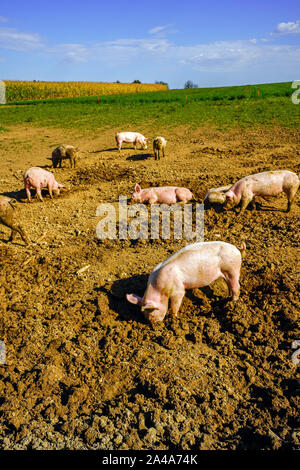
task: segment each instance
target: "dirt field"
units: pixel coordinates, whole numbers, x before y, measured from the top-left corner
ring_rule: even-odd
[[[276,129],[241,130],[222,132],[209,127],[192,130],[182,127],[163,133],[168,141],[166,158],[157,163],[148,151],[135,151],[127,144],[120,157],[115,147],[115,129],[95,133],[66,131],[49,128],[37,129],[29,126],[12,128],[1,134],[0,193],[17,199],[21,219],[30,238],[36,242],[26,248],[19,238],[15,244],[7,243],[10,230],[0,225],[0,338],[6,345],[6,364],[0,366],[0,447],[9,449],[298,449],[300,441],[299,408],[299,371],[291,359],[293,340],[300,340],[299,321],[299,230],[300,196],[298,191],[291,213],[285,213],[286,197],[282,196],[254,211],[250,209],[239,219],[234,211],[224,212],[213,209],[205,211],[205,240],[223,240],[239,246],[243,239],[248,247],[240,278],[241,294],[238,303],[229,302],[226,284],[218,280],[210,287],[187,292],[177,321],[166,320],[152,327],[144,320],[138,308],[127,303],[124,297],[127,292],[144,293],[148,275],[156,264],[187,244],[188,240],[113,240],[99,241],[96,237],[96,207],[105,201],[117,205],[119,195],[130,196],[136,181],[142,186],[181,185],[190,188],[200,203],[207,189],[235,182],[240,177],[263,170],[288,169],[300,173],[299,131]],[[66,161],[64,168],[52,170],[59,182],[65,183],[69,190],[52,201],[45,192],[44,204],[36,200],[26,204],[22,173],[31,166],[50,167],[51,150],[63,143],[79,145],[81,157],[75,170],[71,170]],[[153,138],[156,129],[138,129]]]

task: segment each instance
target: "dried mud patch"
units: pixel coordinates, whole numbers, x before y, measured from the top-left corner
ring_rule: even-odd
[[[187,244],[188,240],[96,240],[96,207],[102,201],[115,203],[120,195],[129,197],[136,181],[143,186],[169,184],[188,186],[193,192],[196,200],[201,202],[207,189],[232,182],[246,174],[267,169],[287,167],[295,172],[299,166],[297,135],[291,131],[221,131],[203,128],[194,131],[178,128],[166,134],[169,148],[165,158],[156,163],[153,158],[132,158],[144,154],[127,148],[122,156],[111,149],[114,130],[96,138],[88,133],[76,139],[85,156],[74,171],[67,167],[53,170],[58,180],[67,184],[70,190],[62,196],[42,203],[20,204],[20,218],[26,230],[35,243],[26,248],[21,241],[8,244],[9,230],[0,225],[0,338],[6,345],[6,364],[0,365],[0,444],[5,449],[233,449],[299,449],[299,384],[296,365],[291,361],[293,340],[300,339],[299,322],[299,193],[291,213],[285,213],[286,199],[279,197],[240,218],[234,211],[223,212],[218,206],[205,211],[204,240],[223,240],[239,246],[243,239],[248,248],[241,272],[241,293],[239,301],[233,304],[228,298],[227,286],[220,280],[207,287],[187,292],[176,321],[168,315],[163,323],[151,327],[142,317],[138,308],[126,302],[125,293],[143,294],[149,274],[157,263]],[[2,192],[22,191],[22,183],[14,175],[30,162],[30,166],[46,164],[40,155],[48,155],[51,143],[74,142],[74,135],[52,129],[23,131],[19,128],[10,132],[3,143],[11,171],[4,165],[0,166],[0,179]],[[40,149],[37,153],[22,149],[22,144],[29,139]]]

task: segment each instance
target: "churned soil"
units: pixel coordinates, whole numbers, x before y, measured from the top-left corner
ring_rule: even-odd
[[[248,174],[275,169],[288,169],[300,173],[299,131],[270,128],[241,129],[222,131],[211,127],[160,129],[137,129],[151,139],[158,133],[168,140],[165,158],[155,162],[151,149],[136,151],[126,143],[120,156],[115,146],[115,129],[93,132],[28,127],[11,127],[0,135],[0,194],[16,199],[21,221],[33,243],[26,248],[20,238],[9,244],[9,229],[0,225],[0,336],[2,351],[5,344],[6,360],[0,367],[0,446],[4,449],[192,449],[298,449],[300,441],[299,410],[299,372],[292,358],[294,340],[300,340],[299,321],[299,235],[300,195],[298,191],[291,213],[286,213],[286,199],[284,195],[267,202],[262,200],[257,210],[249,209],[239,218],[235,210],[224,212],[219,206],[205,210],[204,241],[221,240],[240,246],[243,240],[248,245],[240,277],[241,293],[237,303],[230,301],[226,284],[220,279],[208,287],[187,292],[176,321],[168,315],[163,322],[152,326],[144,319],[137,307],[128,303],[124,297],[127,292],[143,294],[149,274],[155,265],[191,241],[184,239],[152,239],[99,240],[96,235],[97,207],[104,202],[117,208],[119,195],[129,197],[137,181],[141,186],[176,185],[189,187],[200,204],[209,188],[229,184]],[[35,199],[28,205],[21,175],[31,166],[41,166],[54,172],[57,180],[67,186],[68,190],[51,200],[45,191],[44,204]],[[51,169],[50,155],[53,149],[64,143],[80,147],[80,157],[76,170],[63,161],[63,168]]]

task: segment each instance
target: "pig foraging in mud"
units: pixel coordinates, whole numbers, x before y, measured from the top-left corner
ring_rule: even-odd
[[[216,188],[212,188],[206,192],[204,200],[204,204],[213,204],[218,203],[222,204],[225,203],[226,199],[225,193],[230,189],[232,185],[228,185]]]
[[[62,165],[62,160],[67,159],[71,160],[70,161],[70,167],[75,169],[78,156],[78,149],[71,145],[62,145],[53,150],[51,160],[52,158],[52,162],[53,168],[56,168],[58,165],[60,169]]]
[[[0,199],[0,223],[6,226],[11,229],[11,235],[8,241],[14,241],[16,237],[17,233],[19,233],[22,239],[27,246],[30,242],[30,240],[22,227],[19,222],[19,215],[18,210],[14,207],[13,202],[15,201],[5,197]]]
[[[24,175],[24,179],[25,189],[27,194],[28,202],[31,202],[31,198],[30,187],[36,189],[36,193],[42,203],[43,201],[42,195],[41,193],[42,189],[47,188],[51,199],[53,197],[53,193],[60,195],[60,189],[66,187],[56,181],[54,175],[50,172],[39,167],[33,167],[26,171]]]
[[[153,148],[155,159],[156,160],[160,160],[160,155],[162,152],[162,156],[165,157],[165,150],[167,142],[163,137],[159,136],[153,140]]]
[[[233,208],[241,202],[240,214],[243,213],[251,201],[257,196],[259,196],[267,199],[271,197],[276,196],[283,192],[286,194],[288,201],[287,208],[287,212],[289,212],[299,186],[299,177],[294,173],[287,170],[277,170],[273,171],[268,171],[247,176],[236,182],[225,194],[226,199],[225,208]]]
[[[146,290],[142,298],[134,294],[127,294],[126,297],[129,302],[140,306],[142,311],[145,316],[152,324],[163,320],[167,312],[169,301],[173,316],[177,316],[186,289],[192,289],[206,286],[221,277],[225,280],[228,286],[230,294],[234,301],[238,300],[240,289],[239,279],[240,273],[242,256],[247,248],[244,241],[240,249],[226,242],[216,241],[211,242],[201,242],[188,245],[157,265],[150,274]]]
[[[179,202],[185,203],[192,199],[193,199],[193,194],[189,189],[182,187],[171,186],[161,187],[157,187],[142,189],[140,185],[136,183],[134,192],[132,194],[132,201],[142,203],[148,202],[149,204],[160,203],[173,204]]]
[[[133,143],[134,149],[135,150],[138,143],[140,144],[142,149],[145,150],[147,149],[147,142],[148,138],[145,137],[141,134],[137,132],[121,132],[116,134],[116,137],[115,135],[117,145],[119,152],[121,151],[121,147],[123,142],[128,143]]]

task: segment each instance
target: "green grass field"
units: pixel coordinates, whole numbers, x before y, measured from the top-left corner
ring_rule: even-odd
[[[50,126],[67,128],[92,129],[126,126],[145,126],[155,123],[155,127],[174,126],[188,124],[194,128],[206,123],[224,129],[235,126],[245,127],[259,125],[271,126],[276,125],[298,129],[300,122],[300,106],[292,103],[291,96],[294,91],[291,87],[291,82],[281,83],[227,87],[189,89],[118,95],[105,95],[98,97],[65,98],[39,101],[26,101],[11,103],[0,106],[0,121],[2,129],[12,125],[30,123],[37,126]]]

